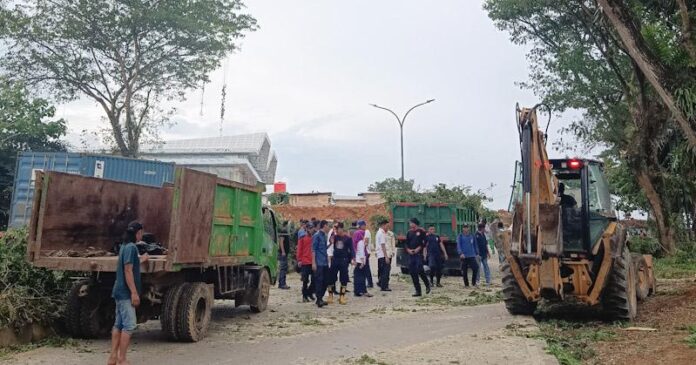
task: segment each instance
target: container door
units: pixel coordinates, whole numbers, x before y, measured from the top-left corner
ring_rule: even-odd
[[[236,256],[248,256],[252,255],[252,248],[257,239],[257,223],[260,222],[260,204],[261,195],[255,192],[237,189],[238,204],[237,215],[238,220],[237,225],[238,229],[235,239],[232,243],[231,251],[231,255]]]

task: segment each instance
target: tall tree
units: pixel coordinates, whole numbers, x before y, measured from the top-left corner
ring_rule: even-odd
[[[521,85],[531,89],[556,111],[575,109],[583,111],[583,118],[572,123],[566,131],[589,147],[599,147],[605,150],[604,156],[625,169],[621,171],[630,173],[634,186],[639,186],[657,224],[660,240],[667,252],[676,248],[673,223],[674,199],[678,194],[669,188],[673,180],[667,172],[671,150],[687,142],[664,104],[646,79],[644,72],[631,58],[619,36],[605,18],[597,2],[593,0],[569,0],[559,1],[537,0],[487,0],[484,6],[499,28],[509,32],[514,43],[532,45],[528,56],[531,66],[530,81]],[[673,32],[668,25],[653,16],[651,26],[644,29],[645,42],[658,54],[677,68],[686,61],[671,45],[670,36]]]
[[[23,81],[38,91],[46,92],[64,101],[86,96],[101,106],[109,123],[115,145],[123,156],[137,156],[142,138],[156,132],[157,127],[165,120],[169,111],[162,108],[162,101],[183,98],[185,91],[195,88],[208,81],[208,75],[220,65],[222,59],[237,48],[236,41],[247,32],[257,29],[255,18],[241,12],[244,4],[239,0],[204,0],[192,1],[170,0],[36,0],[26,4],[1,5],[0,9],[1,39],[9,46],[0,59],[0,65],[11,78]]]
[[[46,151],[58,151],[65,150],[65,144],[58,139],[66,134],[66,127],[64,119],[54,119],[55,108],[42,98],[33,99],[22,85],[0,78],[0,231],[7,226],[16,157],[19,151],[35,150]]]

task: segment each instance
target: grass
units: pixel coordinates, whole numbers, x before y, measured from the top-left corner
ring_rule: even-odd
[[[609,325],[599,322],[575,322],[560,320],[550,320],[539,323],[539,331],[533,332],[518,332],[516,328],[508,328],[516,334],[527,337],[543,339],[547,342],[546,352],[554,356],[558,360],[561,365],[579,365],[596,355],[594,348],[594,343],[615,340],[616,334],[614,331],[617,327],[613,325]]]
[[[658,279],[672,279],[693,278],[696,274],[696,260],[683,257],[678,254],[673,256],[665,258],[659,258],[654,260],[654,266],[655,274]]]
[[[689,334],[690,335],[685,338],[685,341],[689,347],[694,348],[696,348],[696,325],[691,325],[686,328]]]
[[[52,336],[40,341],[28,344],[5,347],[0,348],[0,360],[4,360],[16,354],[33,350],[42,347],[54,347],[58,348],[63,347],[71,347],[75,348],[79,346],[79,344],[75,339],[56,336]],[[81,352],[88,352],[88,349],[82,349]]]

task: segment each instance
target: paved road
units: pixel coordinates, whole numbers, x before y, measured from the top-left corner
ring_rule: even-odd
[[[130,359],[133,364],[144,364],[161,361],[168,364],[288,364],[326,363],[359,358],[364,355],[391,363],[421,363],[427,361],[462,363],[473,361],[486,364],[501,364],[511,362],[518,364],[556,364],[555,359],[544,353],[542,343],[521,337],[505,336],[504,327],[515,319],[508,315],[501,303],[477,307],[462,307],[438,313],[414,313],[397,318],[389,317],[351,324],[319,332],[279,338],[268,338],[260,341],[229,343],[216,339],[190,344],[182,344],[162,342],[160,337],[148,332],[134,346]],[[68,364],[81,365],[105,363],[107,341],[96,341],[83,348],[44,348],[22,354],[9,363],[24,364]]]

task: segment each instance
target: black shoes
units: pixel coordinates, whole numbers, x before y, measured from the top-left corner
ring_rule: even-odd
[[[302,300],[304,302],[302,303],[306,303],[310,302],[310,299],[308,297],[304,296]]]
[[[444,287],[439,283],[438,283],[435,285],[439,288],[440,288]]]
[[[284,286],[280,287],[279,285],[279,289],[288,290],[290,289],[290,287],[286,285],[287,286]]]
[[[430,294],[431,292],[431,287],[429,286],[427,287],[426,288],[426,294]]]
[[[423,295],[420,293],[416,293],[412,294],[412,297],[420,297]]]
[[[392,291],[392,289],[388,288],[384,289],[381,289],[381,291],[388,292]]]
[[[317,307],[321,308],[327,305],[328,303],[322,300],[318,300],[316,303]]]

